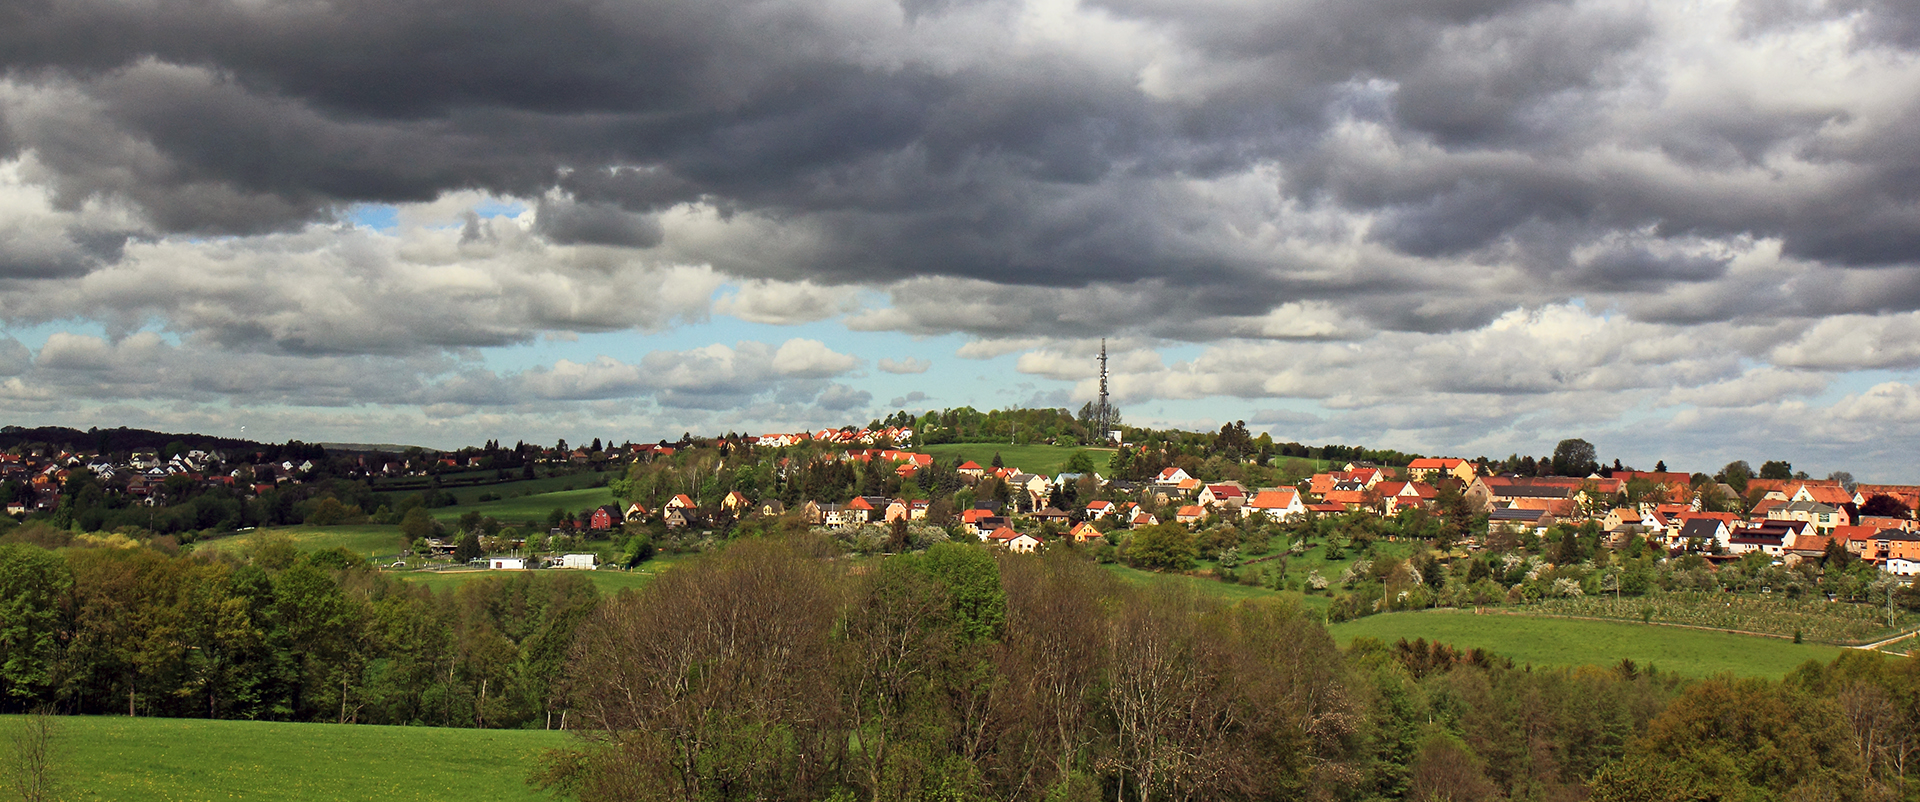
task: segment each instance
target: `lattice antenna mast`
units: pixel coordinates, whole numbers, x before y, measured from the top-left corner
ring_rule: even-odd
[[[1095,415],[1098,429],[1098,435],[1103,445],[1110,440],[1110,434],[1112,419],[1108,388],[1108,358],[1104,337],[1101,342],[1099,377],[1099,400]]]

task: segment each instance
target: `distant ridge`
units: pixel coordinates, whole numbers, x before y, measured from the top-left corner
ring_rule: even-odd
[[[377,444],[324,442],[318,444],[329,451],[358,452],[382,452],[401,453],[416,446],[397,444]],[[418,447],[429,453],[441,453],[442,450],[428,447]]]
[[[45,443],[64,450],[88,452],[100,451],[121,452],[163,449],[175,442],[182,442],[192,449],[234,449],[257,450],[267,445],[254,441],[189,433],[170,433],[123,427],[108,429],[97,428],[84,431],[67,427],[50,426],[29,428],[17,426],[0,427],[0,451],[27,443]]]

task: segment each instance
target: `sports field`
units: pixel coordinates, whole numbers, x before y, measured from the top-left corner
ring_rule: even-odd
[[[222,800],[306,802],[340,800],[534,800],[551,798],[524,784],[538,751],[564,744],[567,736],[559,731],[454,729],[119,717],[56,717],[55,768],[63,782],[59,799],[122,802],[194,802]],[[10,733],[20,717],[0,717],[0,725]]]
[[[1566,666],[1587,664],[1609,666],[1628,658],[1642,666],[1652,664],[1661,670],[1701,677],[1722,673],[1777,678],[1810,659],[1828,663],[1841,652],[1837,647],[1785,640],[1626,622],[1587,621],[1453,610],[1431,610],[1377,615],[1332,625],[1328,628],[1343,647],[1357,637],[1370,637],[1386,643],[1423,638],[1456,646],[1486,649],[1522,664]]]

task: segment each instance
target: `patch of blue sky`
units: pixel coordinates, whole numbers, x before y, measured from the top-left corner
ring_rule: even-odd
[[[370,229],[384,233],[391,233],[398,228],[398,208],[389,204],[378,204],[362,203],[349,206],[345,216],[347,221],[356,226]]]
[[[1809,404],[1819,407],[1830,406],[1848,396],[1863,393],[1878,385],[1893,382],[1912,384],[1920,377],[1920,371],[1875,369],[1853,371],[1837,375],[1822,392],[1808,399]]]
[[[56,333],[61,333],[105,339],[111,339],[112,335],[104,324],[98,321],[70,319],[23,326],[0,326],[0,337],[10,337],[36,352]],[[182,341],[177,333],[163,330],[156,324],[150,324],[126,333],[131,334],[143,331],[152,331],[160,335],[163,341],[176,346]]]

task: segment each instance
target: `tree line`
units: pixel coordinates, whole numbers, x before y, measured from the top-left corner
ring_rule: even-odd
[[[56,551],[19,543],[0,544],[0,711],[15,712],[46,706],[67,713],[495,727],[545,726],[550,713],[559,714],[550,686],[582,621],[600,601],[588,578],[571,574],[478,579],[442,593],[376,571],[355,554],[339,549],[301,554],[285,539],[267,539],[243,554],[208,552],[174,554],[118,536],[88,536]]]
[[[1920,661],[1853,652],[1830,665],[1811,663],[1785,680],[1687,679],[1627,661],[1608,667],[1542,669],[1436,643],[1358,641],[1341,651],[1314,615],[1278,597],[1229,604],[1176,584],[1133,585],[1072,554],[996,555],[973,545],[939,544],[919,554],[852,562],[818,539],[793,536],[744,540],[600,606],[580,629],[561,683],[582,735],[572,746],[548,753],[534,781],[547,790],[582,800],[826,800],[1573,799],[1894,799],[1913,792],[1920,711]]]

